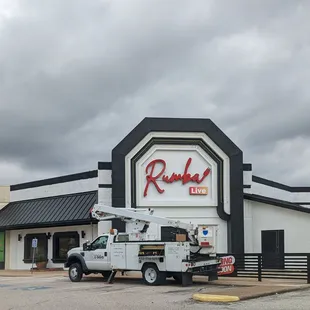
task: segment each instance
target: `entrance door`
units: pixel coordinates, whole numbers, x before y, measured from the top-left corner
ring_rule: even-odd
[[[261,232],[262,252],[262,267],[266,269],[284,269],[284,230],[270,230]]]
[[[1,231],[0,232],[0,270],[6,269],[5,268],[5,232]]]

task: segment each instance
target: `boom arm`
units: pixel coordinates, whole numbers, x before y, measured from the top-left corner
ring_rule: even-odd
[[[193,243],[196,243],[194,236],[194,230],[192,224],[185,223],[178,221],[152,215],[154,211],[153,209],[137,209],[116,208],[104,205],[105,204],[95,204],[91,211],[91,216],[96,219],[100,221],[105,220],[110,220],[114,218],[119,218],[124,221],[134,223],[136,229],[141,233],[145,233],[148,228],[150,223],[154,223],[165,226],[169,226],[179,228],[186,230],[189,236]]]

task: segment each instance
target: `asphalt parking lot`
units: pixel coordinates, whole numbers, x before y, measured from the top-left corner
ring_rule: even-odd
[[[0,277],[0,310],[30,310],[44,309],[48,310],[57,309],[75,310],[86,309],[136,309],[236,309],[272,309],[310,309],[310,291],[306,290],[228,304],[209,304],[197,302],[192,300],[192,294],[201,291],[199,290],[210,291],[214,290],[214,286],[203,283],[196,283],[190,287],[182,287],[178,285],[172,280],[164,286],[154,287],[149,287],[143,284],[141,279],[115,279],[114,284],[107,284],[102,278],[96,277],[84,278],[80,283],[71,283],[67,277],[60,276],[56,277],[42,277],[38,278],[20,277]]]

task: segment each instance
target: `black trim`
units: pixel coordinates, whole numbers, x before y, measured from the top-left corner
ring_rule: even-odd
[[[5,229],[8,230],[19,230],[28,229],[43,228],[60,227],[69,226],[88,225],[92,223],[91,219],[85,220],[86,219],[82,220],[66,221],[47,223],[29,224],[6,226]],[[94,219],[93,222],[93,224],[97,224],[99,222],[98,221]]]
[[[45,179],[29,182],[12,185],[10,186],[10,190],[13,191],[21,190],[25,189],[38,187],[51,185],[60,183],[64,183],[69,182],[85,179],[95,178],[99,175],[97,170],[93,170],[91,171],[83,172],[79,173],[62,176],[51,178]]]
[[[262,203],[269,204],[279,207],[291,210],[296,211],[307,213],[310,213],[310,208],[303,207],[295,203],[293,203],[286,201],[273,198],[259,195],[253,194],[244,194],[244,199],[245,199]]]
[[[294,202],[295,204],[302,205],[310,205],[310,202]]]
[[[95,193],[97,194],[97,190],[91,190],[93,191],[78,192],[76,193],[64,194],[52,196],[47,196],[36,198],[27,199],[23,200],[12,201],[10,202],[6,205],[0,211],[0,213],[11,205],[11,204],[16,203],[27,202],[44,200],[49,199],[66,197],[77,196],[86,194],[90,194]]]
[[[110,162],[98,162],[98,170],[112,170],[112,163]]]
[[[243,185],[243,188],[246,189],[250,189],[251,187],[251,185]]]
[[[310,187],[294,187],[290,186],[277,182],[260,177],[254,175],[253,174],[252,179],[253,182],[276,188],[290,192],[295,192],[293,193],[300,192],[310,192]]]
[[[76,231],[65,231],[63,232],[57,232],[53,234],[53,257],[52,259],[53,263],[65,263],[66,261],[66,257],[64,258],[63,259],[57,256],[57,250],[59,250],[59,238],[64,236],[65,237],[69,236],[77,239],[77,247],[81,246],[80,245],[80,236],[78,232]]]
[[[98,187],[101,188],[112,188],[112,184],[98,184]]]
[[[112,205],[115,207],[125,207],[125,157],[149,132],[203,132],[219,146],[230,159],[230,172],[229,170],[231,188],[230,189],[230,196],[231,214],[228,223],[228,251],[236,253],[244,253],[244,245],[243,190],[243,152],[209,119],[165,118],[144,118],[112,151]],[[123,222],[119,227],[124,231],[125,226]],[[112,226],[118,225],[115,220]]]
[[[252,175],[252,180],[253,182],[265,185],[276,188],[287,191],[290,191],[290,187],[286,185],[276,182],[259,177],[258,176]]]
[[[243,166],[243,171],[252,171],[252,164],[248,163],[244,163]]]

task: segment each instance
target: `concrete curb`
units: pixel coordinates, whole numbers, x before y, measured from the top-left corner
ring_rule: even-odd
[[[202,294],[197,293],[193,295],[193,299],[197,301],[204,302],[219,302],[223,303],[228,302],[235,302],[240,300],[241,299],[237,296],[224,295],[220,295]]]

